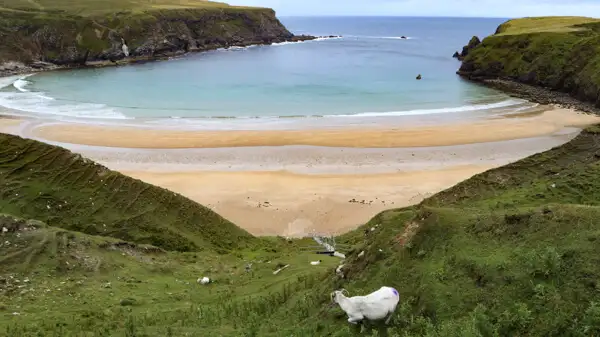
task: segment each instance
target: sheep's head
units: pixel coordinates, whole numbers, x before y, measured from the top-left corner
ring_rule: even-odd
[[[330,295],[332,303],[337,303],[340,296],[340,295],[343,297],[345,297],[349,296],[349,292],[347,290],[344,289],[333,291]],[[344,292],[346,295],[344,296]]]

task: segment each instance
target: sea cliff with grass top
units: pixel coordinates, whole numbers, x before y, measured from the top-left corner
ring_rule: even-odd
[[[458,72],[461,76],[486,83],[497,88],[511,92],[524,98],[542,103],[563,103],[588,111],[600,107],[600,19],[581,17],[537,17],[510,20],[499,26],[495,34],[486,38],[479,44],[471,47]]]
[[[331,305],[329,295],[333,289],[346,288],[352,296],[369,293],[384,285],[398,289],[401,300],[389,326],[366,328],[362,335],[393,336],[600,336],[600,221],[600,128],[593,125],[562,146],[477,175],[414,206],[383,212],[356,230],[336,237],[337,244],[345,247],[346,260],[315,255],[310,239],[256,238],[186,198],[113,172],[60,148],[14,136],[0,135],[0,218],[0,280],[0,333],[9,336],[349,336],[356,335],[340,308]],[[466,76],[520,83],[551,97],[559,94],[593,104],[597,53],[592,54],[595,22],[559,25],[555,23],[583,18],[514,20],[467,53],[461,72]],[[214,282],[200,286],[195,279],[208,275]],[[521,21],[523,33],[507,34]],[[323,259],[321,265],[312,266],[309,261]],[[340,264],[343,277],[335,273]]]
[[[295,36],[286,29],[276,17],[274,10],[266,8],[240,7],[209,1],[176,1],[172,0],[144,1],[115,0],[107,1],[96,1],[42,0],[38,1],[6,0],[0,6],[0,75],[61,67],[97,66],[158,59],[193,51],[202,51],[234,46],[242,46],[314,39],[310,36]]]

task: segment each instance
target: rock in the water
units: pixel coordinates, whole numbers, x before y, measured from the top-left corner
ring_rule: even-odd
[[[401,36],[401,39],[407,39],[407,37],[405,36]]]
[[[420,73],[416,78],[417,80],[421,80],[422,79],[422,75]]]

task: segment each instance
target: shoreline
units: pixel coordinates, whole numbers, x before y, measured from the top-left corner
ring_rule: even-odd
[[[303,43],[303,42],[342,38],[342,36],[336,36],[332,35],[328,36],[295,35],[291,38],[267,42],[262,41],[242,42],[236,42],[229,44],[215,45],[211,45],[205,48],[190,48],[186,51],[180,50],[164,54],[129,57],[113,61],[109,60],[100,60],[88,61],[84,64],[75,64],[63,65],[42,61],[34,61],[27,64],[17,61],[6,61],[0,64],[0,78],[5,77],[54,71],[63,71],[83,69],[91,69],[123,66],[170,60],[179,57],[184,57],[191,54],[207,52],[223,49],[236,48],[245,48],[253,46],[267,46],[282,43]]]
[[[485,86],[502,92],[512,97],[526,100],[530,102],[546,105],[554,105],[596,115],[600,115],[600,107],[596,107],[592,102],[583,101],[576,98],[567,93],[548,89],[543,87],[523,83],[516,80],[503,78],[483,78],[471,77],[470,73],[457,72],[457,74],[466,80],[476,84]]]
[[[339,234],[355,229],[382,211],[414,205],[432,195],[480,173],[559,146],[571,140],[586,126],[600,123],[600,116],[585,113],[595,111],[587,104],[585,110],[544,105],[525,109],[507,108],[497,112],[408,116],[404,119],[375,119],[371,125],[360,123],[361,128],[349,125],[330,128],[308,127],[298,130],[193,130],[181,131],[158,124],[156,128],[47,121],[34,118],[0,117],[0,131],[17,134],[67,148],[83,155],[111,169],[178,193],[208,207],[254,235],[302,237],[314,231],[324,234]],[[530,98],[530,102],[545,103],[540,95],[509,93],[513,97]],[[550,102],[565,105],[566,100],[555,99]],[[533,93],[543,90],[535,87]]]
[[[600,117],[581,113],[574,110],[543,106],[530,111],[522,111],[451,123],[447,120],[438,120],[438,124],[366,127],[359,129],[349,127],[333,129],[308,129],[289,133],[285,131],[199,131],[186,133],[202,140],[199,147],[190,148],[187,140],[174,130],[122,129],[104,125],[51,124],[47,132],[69,142],[63,143],[43,138],[38,129],[49,125],[39,120],[0,119],[0,132],[9,132],[64,147],[119,172],[178,193],[208,207],[254,235],[279,235],[299,237],[315,231],[325,234],[338,234],[354,229],[384,210],[415,205],[428,197],[475,175],[566,143],[578,135],[582,126],[600,122]],[[172,146],[155,147],[158,137],[152,132],[164,132],[160,141]],[[311,141],[314,145],[298,145],[299,140]],[[378,142],[385,147],[365,147]],[[282,139],[290,143],[282,146]],[[106,147],[111,143],[117,147]]]
[[[580,113],[574,110],[551,107],[539,114],[514,115],[509,118],[488,118],[466,122],[447,122],[439,125],[419,126],[386,126],[382,125],[370,127],[341,127],[326,129],[311,128],[304,130],[214,130],[185,131],[67,123],[55,123],[43,124],[31,127],[27,136],[40,140],[58,143],[106,147],[138,149],[174,149],[291,146],[296,145],[353,148],[393,148],[426,147],[472,144],[538,137],[553,134],[567,127],[580,127],[600,122],[599,117]]]

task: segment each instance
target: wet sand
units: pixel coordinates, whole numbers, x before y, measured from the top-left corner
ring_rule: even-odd
[[[35,137],[56,142],[112,147],[165,149],[274,146],[301,145],[360,148],[426,147],[481,143],[535,137],[552,134],[566,127],[574,127],[587,125],[598,122],[598,117],[579,113],[569,109],[552,109],[528,118],[483,119],[478,121],[458,122],[448,125],[435,125],[423,127],[397,126],[392,128],[381,126],[373,128],[359,129],[352,127],[323,130],[210,131],[183,131],[110,126],[63,124],[43,125],[34,129],[32,133]]]
[[[15,120],[0,120],[0,132],[9,132],[53,143],[82,154],[106,166],[147,182],[175,191],[209,207],[255,235],[303,236],[313,231],[324,233],[342,233],[356,228],[383,210],[416,204],[424,198],[479,173],[561,145],[577,135],[580,127],[600,122],[599,117],[577,113],[572,110],[545,107],[536,111],[522,112],[480,119],[459,119],[453,122],[428,125],[377,126],[360,129],[353,127],[323,129],[248,131],[185,131],[66,123],[27,121],[15,129]],[[3,126],[13,131],[2,131]]]

